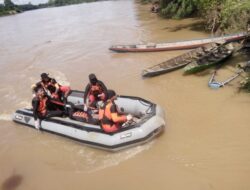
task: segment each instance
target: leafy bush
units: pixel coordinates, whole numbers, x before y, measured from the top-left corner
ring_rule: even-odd
[[[171,18],[180,19],[182,18],[191,16],[197,9],[197,0],[171,0],[173,1],[166,0],[162,0],[161,3],[161,8],[162,6],[161,13],[164,17]]]
[[[161,0],[161,15],[168,18],[173,18],[178,19],[192,16],[194,14],[199,15],[204,18],[207,23],[207,29],[214,33],[229,33],[234,32],[241,31],[246,29],[246,25],[250,20],[250,0]]]
[[[243,89],[249,92],[250,92],[250,76],[246,78],[241,82],[241,86],[240,89]]]
[[[250,20],[250,1],[248,0],[199,0],[198,4],[199,10],[199,11],[207,23],[207,28],[210,30],[214,33],[228,33],[246,30],[247,24]]]

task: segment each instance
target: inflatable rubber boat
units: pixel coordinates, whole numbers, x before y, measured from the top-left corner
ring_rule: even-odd
[[[164,130],[166,124],[165,119],[165,112],[160,106],[155,104],[151,102],[138,97],[126,96],[118,96],[117,100],[115,100],[119,110],[122,110],[122,112],[127,114],[129,113],[138,118],[135,122],[126,123],[126,127],[122,127],[120,131],[110,134],[104,132],[99,125],[95,125],[81,122],[73,120],[67,117],[54,117],[42,120],[41,125],[41,130],[67,137],[83,143],[90,146],[110,151],[116,151],[120,150],[145,143],[149,141]],[[20,124],[31,127],[35,128],[34,123],[33,113],[32,109],[25,109],[18,109],[13,115],[13,121]],[[83,104],[83,98],[84,92],[78,91],[72,91],[68,97],[68,101],[76,105],[80,105]]]

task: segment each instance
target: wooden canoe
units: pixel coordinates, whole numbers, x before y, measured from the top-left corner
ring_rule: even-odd
[[[117,52],[150,52],[163,51],[178,50],[191,49],[199,47],[209,43],[225,40],[227,42],[228,42],[236,41],[244,39],[247,35],[246,33],[237,33],[239,34],[235,34],[218,37],[214,37],[201,39],[197,39],[184,41],[175,42],[157,43],[159,44],[153,43],[144,44],[126,45],[114,45],[109,48],[111,50]]]
[[[222,62],[224,61],[232,55],[234,51],[235,50],[239,49],[239,45],[238,47],[233,44],[235,42],[229,42],[231,43],[226,42],[224,43],[223,43],[216,48],[211,50],[211,51],[206,54],[198,59],[193,61],[184,67],[184,73],[186,74],[190,74],[198,72],[203,70],[209,67]]]
[[[202,56],[203,56],[212,50],[218,47],[220,45],[217,43],[210,43],[195,49],[187,52],[178,56],[168,60],[161,63],[148,68],[143,70],[142,72],[142,76],[145,77],[151,77],[163,74],[169,72],[170,72],[183,67],[197,59]]]

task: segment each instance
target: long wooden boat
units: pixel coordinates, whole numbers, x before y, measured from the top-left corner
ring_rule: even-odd
[[[235,42],[229,42],[231,43],[226,42],[224,43],[223,43],[216,48],[211,50],[211,51],[198,59],[193,61],[184,67],[184,73],[186,74],[190,74],[198,72],[203,70],[209,67],[224,61],[232,55],[234,51],[238,49],[239,47],[238,45],[238,47],[234,44],[233,43]]]
[[[159,43],[158,44],[154,43],[143,44],[127,45],[114,45],[109,48],[111,50],[117,52],[150,52],[163,51],[178,50],[191,49],[199,47],[209,43],[215,42],[219,41],[224,40],[228,42],[236,41],[244,39],[247,35],[247,33],[239,33],[237,34],[227,35],[219,37],[214,37],[201,39],[197,39],[184,41],[173,42]]]
[[[142,72],[142,76],[145,77],[151,77],[159,75],[176,70],[183,67],[192,62],[196,60],[200,57],[203,56],[212,50],[216,48],[221,44],[218,43],[210,43],[195,49],[187,52],[178,56],[168,60],[161,63],[148,68],[143,70]]]

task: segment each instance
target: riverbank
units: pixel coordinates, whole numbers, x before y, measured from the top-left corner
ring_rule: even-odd
[[[165,18],[178,19],[188,18],[192,17],[203,18],[206,23],[206,30],[210,31],[211,33],[219,35],[226,34],[235,33],[247,30],[247,25],[250,21],[250,17],[249,13],[250,9],[250,2],[246,0],[241,1],[235,0],[228,0],[224,1],[216,0],[205,0],[201,1],[191,0],[186,1],[170,0],[162,0],[158,1],[156,0],[152,0],[152,4],[159,1],[160,7],[158,13],[161,16]],[[141,2],[145,3],[145,0],[141,0]]]
[[[182,70],[143,81],[140,75],[142,69],[182,54],[183,51],[162,52],[133,54],[118,54],[110,52],[108,48],[111,44],[146,42],[161,42],[170,40],[189,39],[208,37],[208,33],[195,30],[190,27],[197,19],[187,19],[179,20],[163,19],[131,1],[127,0],[120,1],[106,1],[32,11],[0,19],[0,34],[1,38],[0,55],[0,95],[2,99],[0,106],[0,189],[37,190],[44,190],[43,182],[48,190],[87,189],[151,190],[157,188],[157,190],[184,190],[219,190],[224,189],[229,190],[250,189],[249,177],[250,173],[250,132],[249,123],[250,103],[249,94],[239,92],[235,89],[236,81],[222,89],[215,90],[209,89],[207,85],[211,72],[200,76],[182,76]],[[47,72],[56,79],[59,83],[68,84],[74,89],[82,90],[88,81],[88,74],[92,72],[111,89],[115,89],[117,94],[143,97],[160,105],[166,110],[167,127],[164,133],[153,142],[124,151],[112,154],[87,147],[68,139],[51,134],[39,132],[16,124],[11,121],[11,115],[15,110],[25,107],[30,108],[32,96],[30,86],[38,81],[42,72]],[[232,66],[227,65],[225,69],[221,70],[217,79],[222,80],[231,75]],[[238,60],[231,60],[235,64],[243,60],[242,56],[238,56]],[[138,183],[138,175],[143,179],[143,183]]]
[[[1,16],[14,15],[18,13],[16,10],[11,10],[9,11],[4,11],[0,12],[0,18]]]
[[[154,44],[156,42],[161,43],[169,41],[174,41],[189,40],[189,36],[184,37],[185,34],[178,39],[176,39],[176,35],[173,35],[173,39],[169,40],[168,40],[171,35],[171,33],[172,32],[176,32],[180,30],[190,30],[202,32],[207,33],[209,36],[209,32],[211,34],[206,28],[206,20],[202,18],[198,17],[189,18],[177,19],[167,19],[162,17],[161,14],[149,13],[150,16],[151,14],[151,18],[156,17],[160,18],[160,23],[162,20],[162,26],[164,26],[166,22],[167,23],[169,24],[161,29],[168,31],[170,34],[166,35],[166,34],[163,36],[161,41],[158,40],[150,41],[151,44]],[[238,80],[238,85],[234,87],[236,87],[236,89],[243,89],[247,91],[250,91],[249,83],[250,83],[249,71],[247,71],[240,75],[243,77],[240,77],[242,81],[240,85],[239,81]],[[240,61],[244,63],[246,62],[250,59],[250,55],[248,57],[249,51],[244,51],[247,49],[249,49],[249,47],[245,47],[247,48],[243,51],[242,51],[238,54],[241,54],[244,59]],[[143,7],[144,11],[150,12],[151,7],[151,3],[143,3],[142,7]],[[188,24],[182,25],[184,24],[177,24],[186,20],[193,20],[193,21],[197,20],[196,22],[192,22],[192,24]],[[171,27],[172,24],[169,23],[173,23],[174,27]],[[236,31],[236,33],[241,32],[243,31]],[[199,39],[199,36],[195,37]],[[230,65],[231,61],[229,61]],[[221,35],[216,35],[219,36]],[[226,62],[225,65],[227,64]]]
[[[97,1],[95,0],[66,0],[68,1],[60,0],[55,0],[51,1],[47,2],[49,3],[37,4],[39,5],[34,5],[30,3],[29,4],[17,5],[9,1],[9,4],[7,5],[0,5],[0,16],[15,15],[13,14],[21,13],[27,11],[39,9],[46,8],[57,7],[64,6],[68,5],[85,3]]]

